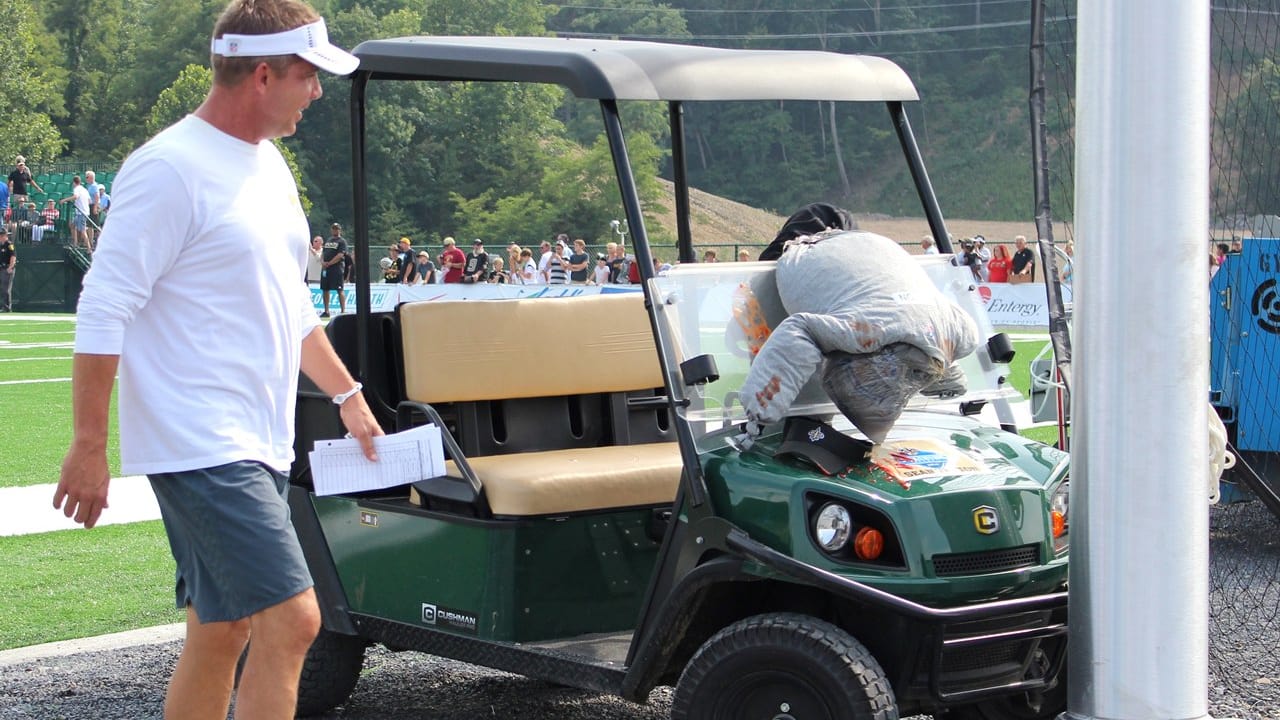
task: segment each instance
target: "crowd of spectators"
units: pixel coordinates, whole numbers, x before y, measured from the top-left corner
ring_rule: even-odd
[[[536,250],[512,243],[507,246],[505,256],[492,257],[485,249],[483,239],[474,239],[469,253],[464,254],[453,237],[444,238],[440,253],[433,257],[426,249],[413,252],[410,238],[402,238],[398,244],[388,247],[386,257],[380,260],[384,283],[413,284],[486,283],[520,285],[622,285],[639,283],[640,278],[634,255],[627,253],[623,246],[614,242],[607,243],[605,252],[590,253],[583,238],[570,240],[569,234],[561,233],[552,240],[543,241]],[[655,257],[655,270],[660,273],[670,269],[670,265]]]
[[[1006,244],[991,244],[995,247],[989,247],[984,235],[976,235],[971,238],[964,238],[953,244],[955,248],[951,261],[953,265],[968,268],[976,282],[989,283],[1022,283],[1033,282],[1036,278],[1036,256],[1027,243],[1025,236],[1019,235],[1014,238],[1015,251],[1011,254]],[[924,254],[939,254],[932,237],[924,236],[919,244]],[[1071,243],[1067,243],[1067,254],[1071,254]]]
[[[83,182],[79,174],[72,178],[68,195],[58,198],[46,197],[41,208],[38,202],[41,196],[61,189],[50,186],[48,193],[26,164],[24,156],[18,155],[0,190],[0,221],[10,235],[11,241],[27,242],[38,244],[46,241],[49,234],[66,232],[65,239],[91,253],[111,202],[106,185],[96,182],[94,170],[85,170]],[[68,206],[65,213],[60,209],[60,205]]]
[[[536,249],[511,242],[503,255],[489,254],[481,238],[472,240],[470,252],[464,252],[453,237],[444,237],[438,253],[434,255],[427,249],[415,249],[410,237],[402,237],[397,243],[387,247],[386,256],[379,261],[383,282],[408,285],[486,283],[520,285],[626,285],[640,283],[640,275],[635,256],[620,243],[608,242],[603,252],[590,252],[584,239],[559,233],[553,239],[542,241]],[[983,235],[953,241],[952,264],[969,268],[978,283],[1027,283],[1036,280],[1037,257],[1024,236],[1015,236],[1012,251],[1007,243],[988,243]],[[338,240],[347,263],[344,275],[347,283],[352,280],[350,255],[335,226],[335,237],[327,244],[318,235],[312,242],[312,259],[307,278],[309,282],[324,282],[330,253],[338,250]],[[939,250],[932,237],[926,235],[919,241],[922,254],[938,254]],[[737,261],[748,262],[755,259],[750,248],[739,248],[736,254]],[[700,260],[705,263],[719,262],[719,250],[707,249]],[[654,257],[655,273],[660,274],[670,269],[671,264]],[[1064,280],[1069,280],[1071,270],[1069,261],[1062,271]],[[1072,242],[1064,247],[1069,259],[1073,254]],[[1218,265],[1216,258],[1211,258],[1211,265]]]

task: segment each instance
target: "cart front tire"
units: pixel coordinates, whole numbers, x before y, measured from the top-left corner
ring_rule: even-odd
[[[689,661],[675,691],[671,714],[672,720],[736,720],[760,718],[790,720],[897,720],[898,713],[894,694],[882,668],[868,650],[845,631],[827,622],[799,614],[779,613],[751,617],[723,629],[704,644]]]
[[[307,653],[300,676],[297,703],[297,716],[304,717],[322,713],[346,702],[355,687],[362,669],[367,642],[362,638],[335,633],[322,628]]]

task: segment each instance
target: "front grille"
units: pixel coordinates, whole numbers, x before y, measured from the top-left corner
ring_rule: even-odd
[[[1005,643],[948,650],[944,653],[941,670],[944,675],[950,673],[961,673],[998,668],[1006,669],[1011,662],[1020,668],[1025,650],[1023,643],[1013,642]]]
[[[986,574],[1007,571],[1039,564],[1040,546],[1035,544],[1012,548],[990,551],[934,555],[932,560],[936,577],[943,577]]]

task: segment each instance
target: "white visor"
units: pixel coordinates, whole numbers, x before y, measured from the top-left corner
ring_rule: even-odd
[[[212,40],[211,53],[228,57],[255,57],[289,55],[296,55],[322,69],[337,75],[349,75],[357,69],[360,61],[357,57],[331,44],[328,39],[325,21],[321,19],[285,32],[261,35],[246,35],[228,34]]]

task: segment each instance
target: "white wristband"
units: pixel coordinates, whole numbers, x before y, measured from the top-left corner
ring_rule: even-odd
[[[354,386],[349,390],[333,397],[332,402],[336,405],[341,406],[349,399],[361,391],[363,387],[362,383],[356,382]]]

